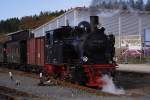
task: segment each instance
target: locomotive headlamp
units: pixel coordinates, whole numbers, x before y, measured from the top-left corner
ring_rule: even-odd
[[[102,28],[100,24],[96,26],[98,27],[96,28],[101,29]]]
[[[84,25],[80,25],[80,28],[84,28]]]
[[[84,56],[83,58],[82,56],[82,60],[85,62],[89,61],[88,60],[88,57]]]

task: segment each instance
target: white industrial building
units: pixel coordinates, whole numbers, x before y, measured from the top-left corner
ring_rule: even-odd
[[[90,17],[91,15],[95,15],[99,16],[99,23],[106,28],[106,33],[111,33],[116,35],[117,39],[120,42],[116,42],[116,45],[117,47],[124,46],[128,43],[127,42],[132,44],[132,42],[134,42],[133,44],[140,46],[142,45],[142,39],[144,32],[145,29],[149,29],[150,27],[150,13],[146,12],[125,11],[119,10],[114,10],[100,9],[92,10],[88,8],[82,7],[77,7],[54,19],[39,27],[31,31],[35,34],[35,38],[36,37],[44,36],[46,31],[61,27],[62,26],[66,26],[68,22],[70,26],[76,26],[82,21],[90,21]]]

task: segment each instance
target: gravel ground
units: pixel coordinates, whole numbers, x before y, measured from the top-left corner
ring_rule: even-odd
[[[38,86],[37,84],[39,83],[39,79],[33,78],[28,76],[24,76],[16,74],[13,73],[14,77],[15,80],[19,80],[20,82],[20,86],[17,86],[15,81],[10,80],[10,78],[8,72],[10,71],[5,71],[2,69],[0,69],[0,86],[8,87],[9,88],[14,89],[19,92],[20,91],[33,95],[33,97],[23,96],[17,96],[17,100],[121,100],[149,100],[150,96],[150,95],[140,96],[123,96],[111,97],[105,96],[107,97],[101,96],[97,96],[93,94],[87,93],[87,92],[74,89],[65,87],[57,86]]]

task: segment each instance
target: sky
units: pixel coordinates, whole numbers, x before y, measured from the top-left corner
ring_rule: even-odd
[[[4,20],[8,18],[17,17],[27,16],[32,15],[38,14],[42,11],[52,11],[64,9],[68,9],[72,7],[72,8],[76,7],[89,6],[91,2],[91,0],[1,0],[0,3],[0,20]]]
[[[89,6],[89,5],[91,1],[92,0],[0,0],[0,20],[4,20],[8,18],[15,17],[19,17],[31,15],[38,14],[42,11],[53,11],[58,10],[71,8],[84,6],[85,4],[85,6]]]

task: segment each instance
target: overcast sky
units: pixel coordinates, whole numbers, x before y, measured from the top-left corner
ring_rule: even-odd
[[[38,14],[42,11],[53,11],[57,10],[66,9],[73,7],[74,9],[74,7],[89,6],[91,2],[91,0],[0,0],[0,20],[9,18],[14,17],[19,17],[31,15]]]

